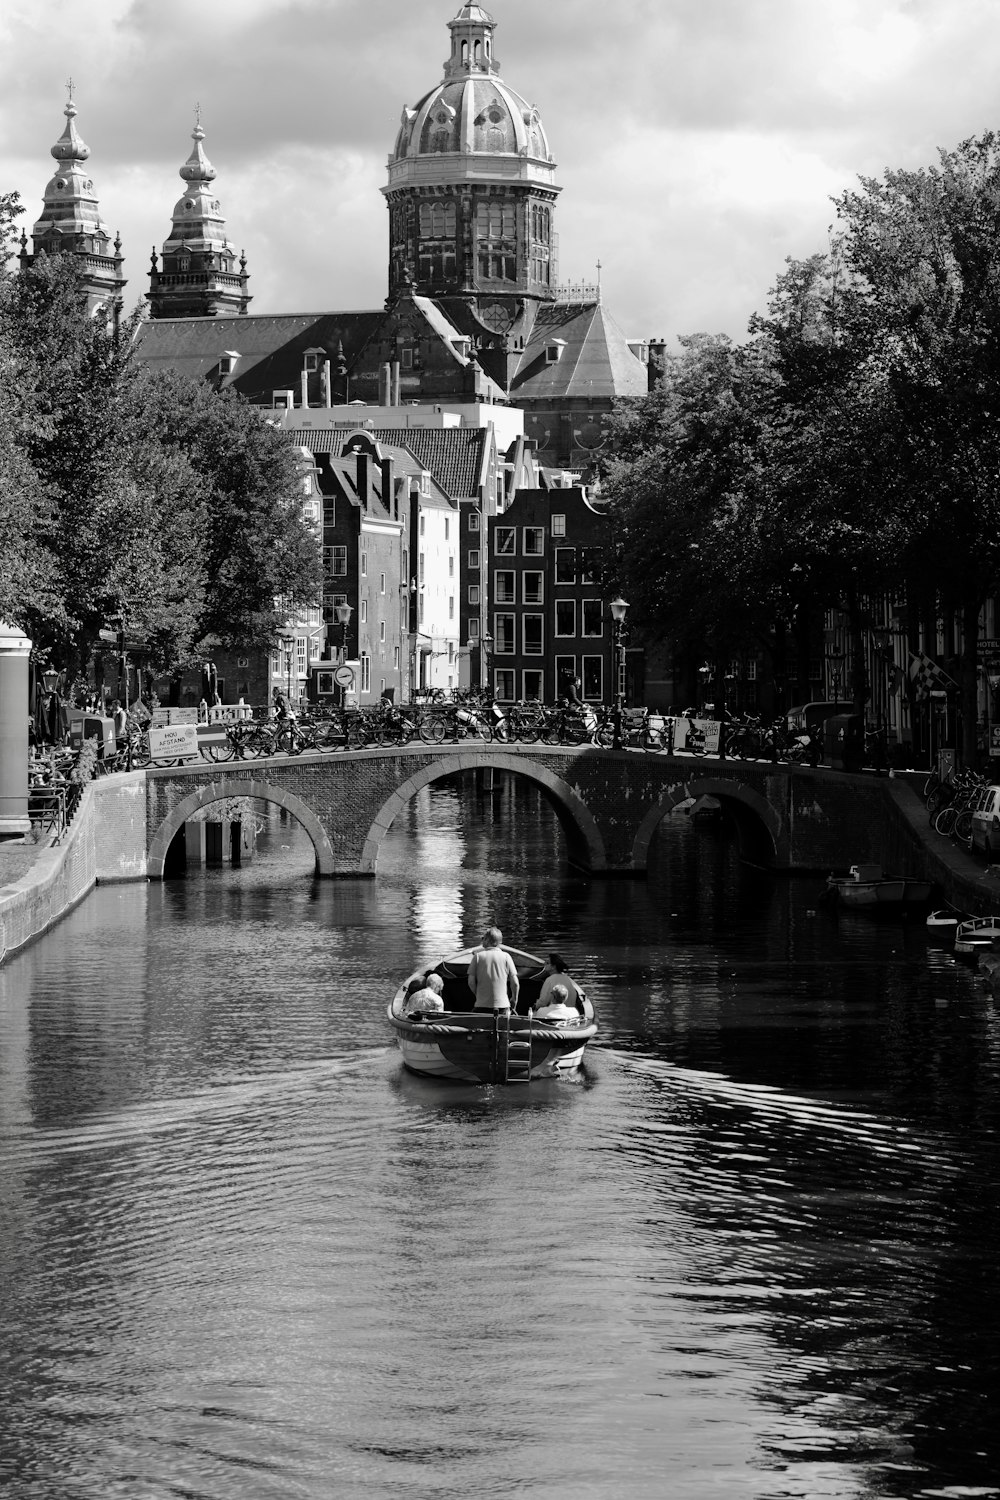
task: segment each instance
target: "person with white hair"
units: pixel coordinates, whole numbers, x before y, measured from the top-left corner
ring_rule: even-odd
[[[575,1006],[569,1004],[569,992],[566,984],[556,984],[550,991],[547,1002],[535,1012],[535,1018],[548,1024],[563,1025],[579,1021],[580,1015]]]
[[[433,972],[427,975],[423,987],[416,990],[406,1001],[406,1014],[410,1016],[427,1013],[444,1011],[444,1004],[442,996],[443,980],[439,974]]]

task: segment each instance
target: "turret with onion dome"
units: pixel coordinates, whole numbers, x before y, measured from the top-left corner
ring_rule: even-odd
[[[102,308],[115,318],[120,311],[125,284],[120,239],[116,236],[112,246],[109,232],[102,220],[93,182],[87,164],[91,151],[77,131],[75,120],[78,112],[70,92],[64,112],[67,124],[51,152],[58,169],[45,188],[42,213],[32,228],[33,254],[28,253],[26,234],[20,237],[20,262],[23,269],[29,267],[39,254],[73,254],[81,268],[90,314]]]
[[[245,257],[238,256],[227,236],[226,224],[213,186],[216,173],[203,148],[205,133],[198,118],[192,137],[195,145],[179,172],[186,189],[174,207],[171,231],[162,248],[162,268],[158,268],[155,246],[152,255],[148,299],[152,319],[245,314],[251,299],[247,291],[248,279]]]
[[[506,333],[531,304],[554,299],[557,282],[554,206],[560,189],[555,182],[555,165],[538,110],[502,80],[494,46],[495,21],[482,6],[469,0],[449,24],[452,45],[442,81],[415,106],[404,109],[384,188],[390,215],[390,296],[407,286],[446,305],[450,316],[497,334]],[[463,319],[455,303],[468,311]]]

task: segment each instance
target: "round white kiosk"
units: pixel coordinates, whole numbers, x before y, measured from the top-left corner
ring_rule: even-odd
[[[19,630],[0,620],[0,839],[22,836],[30,831],[28,804],[29,655],[32,642]]]

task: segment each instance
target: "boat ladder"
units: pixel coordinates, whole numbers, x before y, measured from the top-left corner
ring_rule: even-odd
[[[527,1031],[511,1029],[511,1011],[497,1012],[496,1061],[495,1077],[497,1082],[507,1084],[531,1084],[531,1058],[532,1014],[529,1010]]]

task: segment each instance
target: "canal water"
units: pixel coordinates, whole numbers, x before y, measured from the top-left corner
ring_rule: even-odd
[[[295,823],[269,818],[256,864],[161,885],[100,888],[50,936],[0,969],[0,1492],[6,1500],[305,1500],[538,1495],[546,1500],[998,1496],[1000,1016],[972,973],[927,946],[922,925],[839,918],[819,901],[819,882],[777,880],[741,866],[726,828],[675,814],[662,829],[647,882],[591,882],[567,872],[560,824],[534,789],[507,781],[485,795],[471,778],[423,791],[394,825],[373,883],[314,882],[311,847]],[[521,947],[562,951],[596,1003],[602,1028],[581,1077],[506,1090],[432,1084],[403,1073],[384,1019],[398,977],[478,935],[494,918]]]

